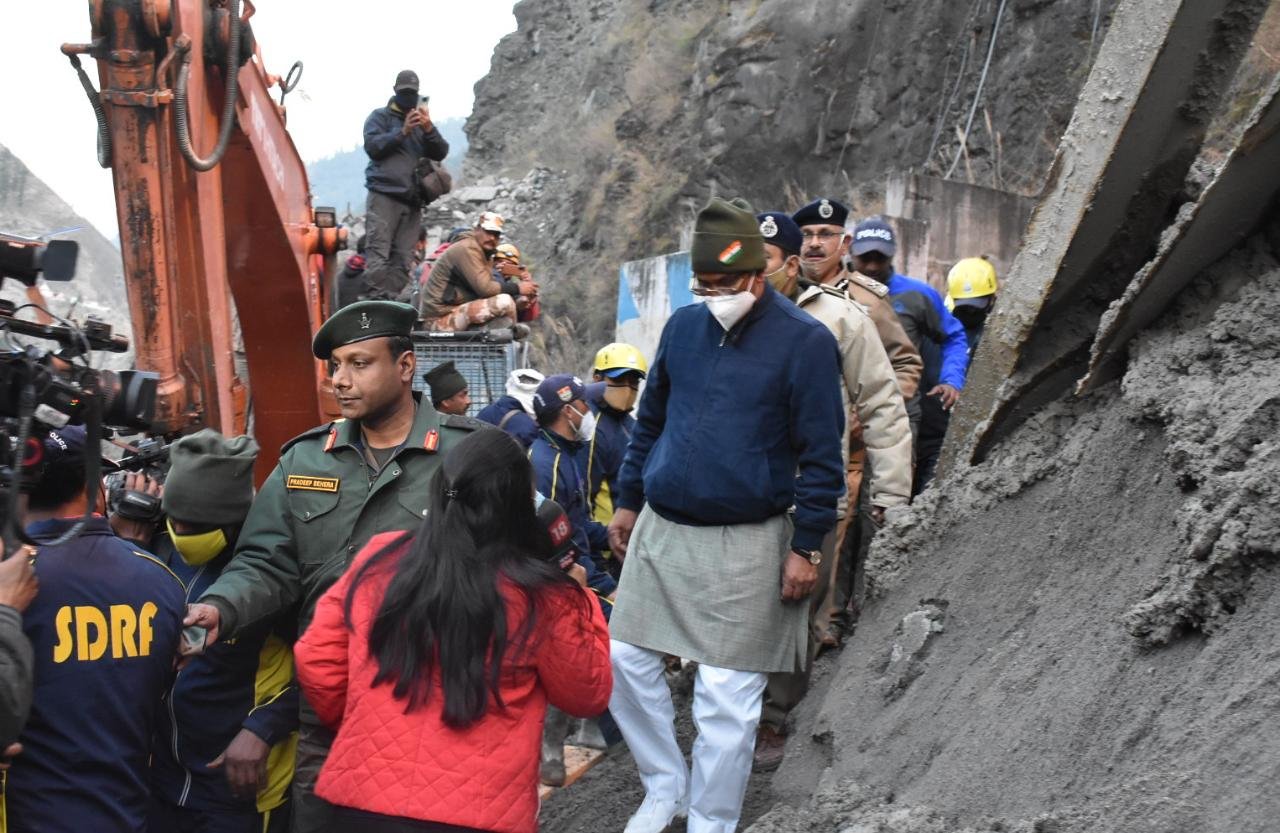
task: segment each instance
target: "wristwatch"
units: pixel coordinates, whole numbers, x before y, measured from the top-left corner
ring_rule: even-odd
[[[804,550],[793,546],[791,552],[809,561],[810,565],[819,566],[822,561],[822,554],[821,550]]]

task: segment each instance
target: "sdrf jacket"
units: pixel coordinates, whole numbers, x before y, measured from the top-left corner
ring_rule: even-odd
[[[844,423],[837,342],[828,329],[768,285],[743,320],[726,332],[703,303],[677,309],[666,323],[637,413],[637,425],[620,473],[620,494],[614,505],[638,512],[645,503],[667,520],[686,525],[730,525],[761,522],[794,507],[793,547],[815,551],[836,521],[837,502],[844,491],[845,475],[841,451]]]
[[[369,654],[368,637],[399,555],[376,567],[355,591],[349,628],[343,611],[349,584],[367,559],[397,538],[398,532],[374,536],[345,575],[321,597],[312,623],[295,647],[299,678],[303,691],[323,722],[337,731],[334,743],[317,781],[316,794],[329,802],[366,811],[504,833],[533,833],[537,827],[539,748],[547,702],[570,714],[583,717],[599,715],[607,706],[612,685],[608,631],[598,605],[575,585],[543,591],[527,650],[505,654],[500,681],[501,706],[491,700],[482,719],[463,730],[445,726],[438,671],[433,676],[435,687],[424,706],[406,713],[406,702],[393,698],[391,685],[372,686],[379,664]],[[497,587],[506,604],[509,634],[517,632],[528,614],[522,594],[501,578]]]
[[[57,546],[51,544],[71,527],[75,520],[49,520],[31,524],[27,531],[40,545],[34,568],[41,588],[24,616],[24,629],[35,655],[35,689],[30,717],[18,740],[24,747],[4,779],[0,817],[7,821],[7,833],[137,833],[145,829],[150,799],[149,757],[162,697],[171,681],[185,607],[181,583],[160,560],[115,536],[104,517],[94,515],[78,537]]]

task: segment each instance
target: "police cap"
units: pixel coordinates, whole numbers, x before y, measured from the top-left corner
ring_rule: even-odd
[[[374,338],[385,337],[409,336],[417,317],[416,310],[410,305],[391,301],[369,300],[348,305],[332,315],[317,332],[313,341],[313,353],[317,358],[326,360],[330,358],[334,349],[349,344]]]
[[[798,227],[804,227],[810,225],[827,225],[844,226],[848,220],[849,208],[837,200],[826,198],[820,198],[798,210],[792,217]]]

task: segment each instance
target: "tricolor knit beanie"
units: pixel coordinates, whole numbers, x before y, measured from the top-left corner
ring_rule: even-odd
[[[170,469],[164,485],[162,506],[166,514],[185,522],[204,525],[233,526],[242,523],[247,515],[253,499],[253,470],[259,447],[248,435],[226,438],[213,429],[204,429],[196,433],[179,439],[170,447]]]
[[[740,199],[729,202],[714,197],[696,218],[691,251],[691,264],[693,273],[742,273],[762,270],[765,265],[765,255],[758,221],[750,205]]]

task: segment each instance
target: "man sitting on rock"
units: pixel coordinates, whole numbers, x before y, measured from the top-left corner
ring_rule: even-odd
[[[494,268],[495,278],[501,281],[512,279],[519,281],[532,281],[531,273],[527,267],[523,265],[520,251],[513,243],[501,243],[496,250],[494,258]],[[529,296],[522,295],[517,298],[518,318],[519,322],[528,322],[540,317],[540,305],[535,282],[535,293]]]
[[[426,330],[438,332],[458,332],[470,329],[514,327],[518,316],[517,299],[534,297],[538,287],[532,280],[513,277],[499,280],[492,271],[492,260],[502,237],[504,221],[501,216],[493,212],[483,212],[472,230],[465,232],[444,253],[432,268],[423,291],[419,313]]]

